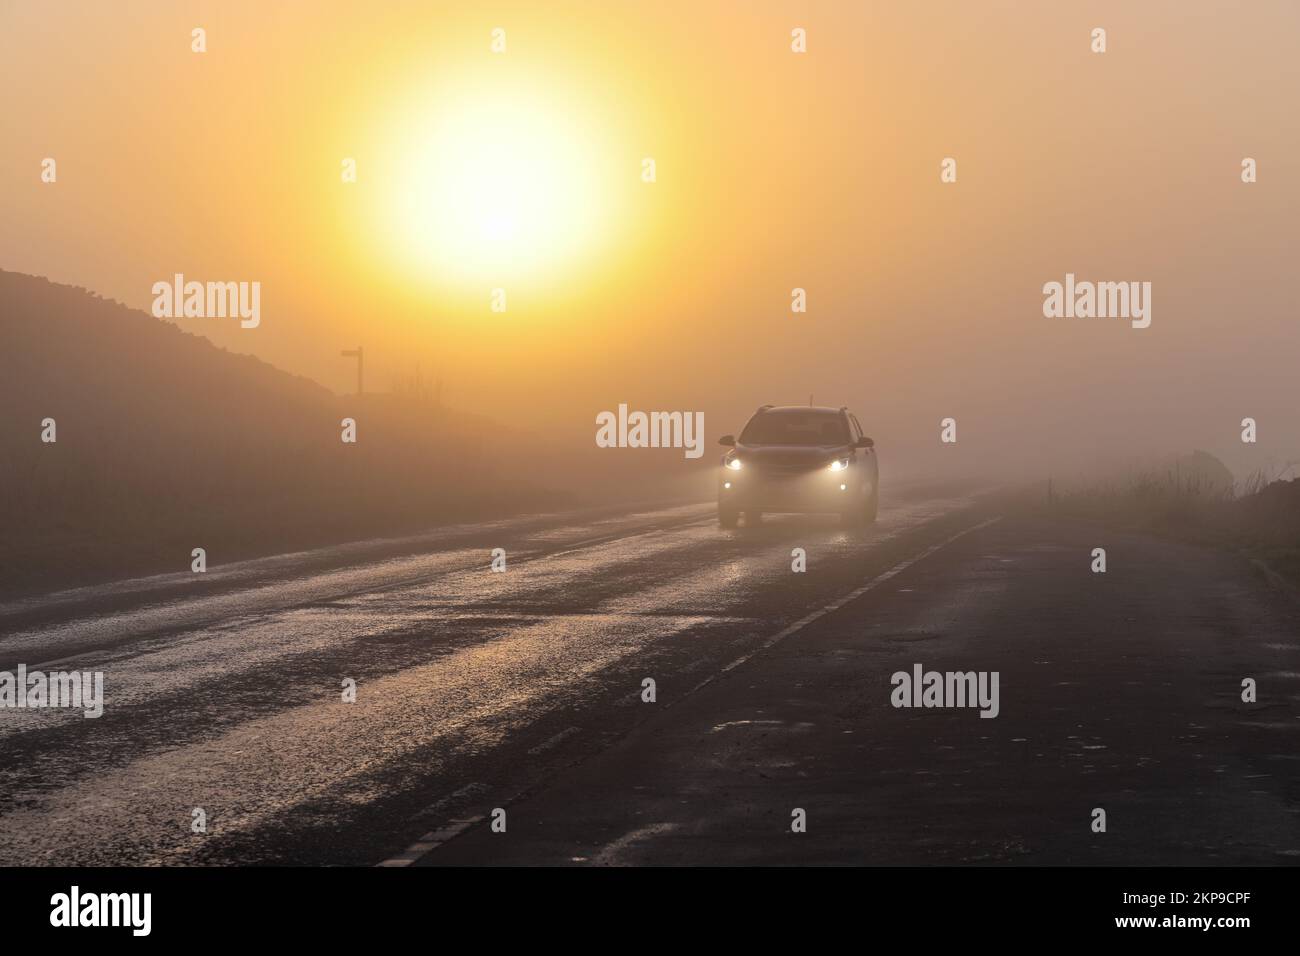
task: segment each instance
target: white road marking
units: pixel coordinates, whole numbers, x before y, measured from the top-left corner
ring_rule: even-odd
[[[571,736],[580,732],[580,728],[571,726],[547,739],[547,740],[536,746],[529,749],[528,753],[534,755],[539,754],[552,748]]]
[[[658,823],[636,829],[628,833],[607,845],[590,861],[591,865],[601,866],[616,865],[618,855],[626,848],[647,838],[661,835],[678,829],[679,825],[675,823]]]
[[[400,854],[377,864],[381,867],[408,867],[422,856],[468,829],[472,826],[486,819],[485,813],[477,816],[453,820],[438,830],[427,833]]]
[[[691,689],[685,696],[690,696],[723,675],[744,664],[758,654],[801,630],[822,617],[839,609],[964,536],[992,525],[1002,520],[1000,515],[963,530],[928,548],[919,554],[898,563],[847,594],[812,612],[770,637],[752,650],[726,665],[716,674],[710,676]]]
[[[850,592],[817,610],[812,612],[770,637],[751,651],[727,665],[720,671],[694,686],[682,699],[691,695],[737,667],[824,616],[835,611],[968,534],[984,529],[1002,520],[999,516],[965,529],[911,557],[902,561]],[[402,853],[378,865],[388,867],[407,866],[487,817],[480,815],[475,817],[451,821],[445,828],[427,833]],[[636,842],[677,829],[677,823],[659,823],[634,830],[606,846],[590,861],[594,865],[610,865],[621,851]],[[580,729],[572,726],[531,749],[529,753],[538,753],[548,749]]]

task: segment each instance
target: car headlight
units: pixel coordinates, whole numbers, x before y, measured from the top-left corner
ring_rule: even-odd
[[[725,467],[736,472],[742,468],[742,462],[737,458],[732,458],[726,462]]]
[[[850,463],[850,458],[846,457],[832,462],[829,466],[829,470],[835,472],[841,471],[847,469]]]

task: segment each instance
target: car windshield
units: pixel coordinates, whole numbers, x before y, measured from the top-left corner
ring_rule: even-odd
[[[832,412],[786,412],[765,413],[755,416],[746,426],[740,437],[740,443],[750,445],[792,445],[815,446],[840,445],[849,443],[848,428],[843,416]]]

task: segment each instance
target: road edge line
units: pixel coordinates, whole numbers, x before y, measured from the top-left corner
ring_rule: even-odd
[[[1003,520],[1003,516],[999,515],[965,529],[896,564],[867,582],[828,604],[806,615],[765,640],[757,646],[693,687],[674,703],[691,695],[733,670],[741,666],[758,654],[768,649],[823,617],[841,609],[848,604],[875,588],[956,541],[967,535],[991,526]]]

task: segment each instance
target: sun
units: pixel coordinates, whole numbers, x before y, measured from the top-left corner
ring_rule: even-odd
[[[403,258],[430,277],[446,282],[504,282],[513,278],[560,278],[582,266],[580,260],[597,246],[611,208],[609,181],[597,139],[584,126],[582,113],[572,105],[533,94],[499,90],[472,96],[442,96],[416,110],[417,120],[409,119],[390,187],[392,236],[402,248]]]

